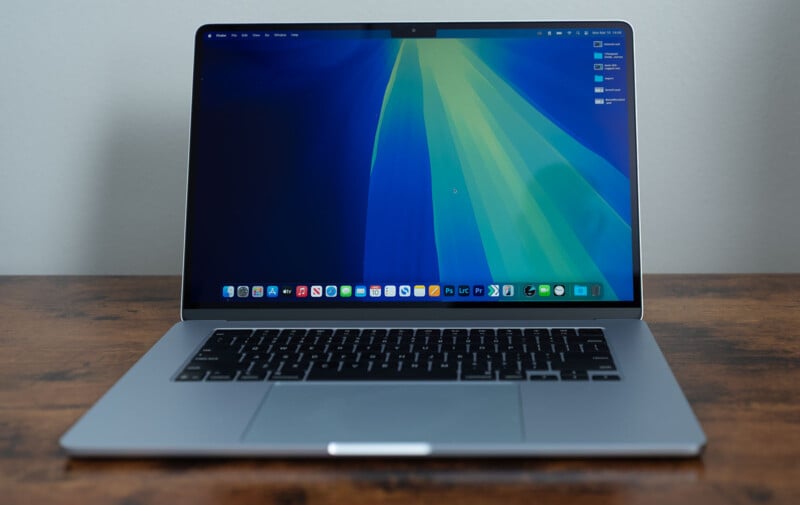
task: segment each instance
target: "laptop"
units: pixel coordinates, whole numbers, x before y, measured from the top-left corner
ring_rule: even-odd
[[[74,456],[261,456],[265,457],[354,456],[694,456],[706,443],[702,430],[643,318],[632,28],[624,22],[481,22],[471,23],[264,24],[203,26],[196,31],[181,313],[176,324],[60,439],[61,447]]]

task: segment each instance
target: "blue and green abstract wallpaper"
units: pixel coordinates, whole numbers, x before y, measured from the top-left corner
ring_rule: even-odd
[[[195,300],[218,300],[220,286],[227,283],[304,284],[470,284],[545,282],[602,284],[604,300],[633,300],[633,265],[629,125],[624,37],[541,37],[523,29],[517,33],[443,29],[436,38],[398,39],[380,31],[300,32],[298,37],[268,32],[247,40],[208,36],[199,61],[192,134],[190,247]]]

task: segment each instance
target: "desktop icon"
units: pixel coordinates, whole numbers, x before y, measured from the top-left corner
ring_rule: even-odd
[[[234,286],[229,285],[227,286],[223,286],[222,290],[222,294],[223,298],[233,298],[235,294],[235,290]]]
[[[593,55],[593,59],[598,60],[603,59],[603,53],[601,52],[594,52]]]
[[[320,285],[312,285],[310,289],[310,293],[311,297],[318,298],[319,298],[323,296],[323,287]]]
[[[597,83],[602,83],[604,80],[603,76],[601,75],[594,75],[594,82]]]
[[[308,297],[308,286],[304,285],[298,285],[295,290],[295,294],[297,298],[304,298]]]
[[[593,47],[595,48],[599,48],[603,47],[603,41],[599,40],[595,40],[597,41],[593,41]]]
[[[397,296],[397,290],[395,285],[387,285],[385,286],[384,287],[384,296],[390,298]]]
[[[417,297],[424,297],[425,295],[426,290],[424,285],[415,285],[414,288],[414,296]]]
[[[566,289],[564,285],[558,284],[553,287],[553,292],[554,296],[564,296],[566,293]]]
[[[268,286],[266,291],[268,299],[269,298],[277,298],[279,294],[278,286],[272,285]]]
[[[255,285],[257,286],[252,286],[251,291],[251,296],[255,298],[260,298],[264,297],[264,287],[260,285]]]
[[[403,285],[399,286],[399,296],[402,297],[410,297],[411,295],[411,286],[407,285]]]
[[[506,284],[508,285],[503,285],[502,289],[502,293],[504,297],[513,297],[514,295],[514,287],[515,286],[511,285]]]
[[[367,289],[365,285],[356,285],[355,288],[354,293],[355,297],[362,298],[367,296]]]
[[[237,292],[237,297],[241,298],[245,298],[249,296],[249,291],[250,291],[248,286],[238,286],[237,289],[236,294]]]
[[[339,293],[340,297],[347,298],[351,297],[353,293],[351,285],[341,285],[339,289]]]
[[[338,292],[338,287],[335,285],[327,285],[325,288],[325,296],[329,298],[334,298],[337,296]]]
[[[429,285],[428,288],[428,295],[431,297],[439,297],[441,293],[440,285]]]
[[[601,63],[595,63],[597,64],[593,64],[593,68],[595,71],[599,71],[604,70],[604,65]]]

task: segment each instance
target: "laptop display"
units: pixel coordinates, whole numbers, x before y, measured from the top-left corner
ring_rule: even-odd
[[[633,306],[640,302],[631,42],[629,33],[617,24],[446,24],[413,25],[337,25],[335,29],[319,25],[210,27],[197,32],[188,208],[184,305],[188,308],[390,306],[408,305],[468,307],[492,305]]]

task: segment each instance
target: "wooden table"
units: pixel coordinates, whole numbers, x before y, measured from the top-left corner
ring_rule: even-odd
[[[472,460],[71,460],[57,446],[58,437],[178,319],[179,279],[175,277],[0,277],[0,503],[231,503],[251,502],[286,505],[312,503],[369,504],[410,503],[471,503],[526,504],[556,502],[585,504],[666,503],[788,503],[800,503],[800,275],[712,276],[648,276],[645,281],[646,318],[708,436],[708,447],[701,458],[684,460],[580,460],[576,459]]]

